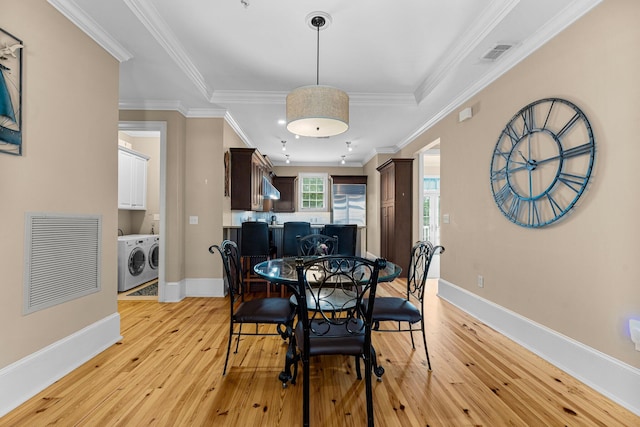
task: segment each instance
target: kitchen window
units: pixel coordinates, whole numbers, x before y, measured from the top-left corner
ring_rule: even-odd
[[[328,176],[325,172],[325,174],[300,173],[298,178],[299,186],[299,211],[327,211]]]

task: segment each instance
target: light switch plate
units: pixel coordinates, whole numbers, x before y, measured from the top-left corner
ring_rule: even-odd
[[[189,219],[189,224],[193,225],[197,225],[199,220],[198,216],[190,216]]]

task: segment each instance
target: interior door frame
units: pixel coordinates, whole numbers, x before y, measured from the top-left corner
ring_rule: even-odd
[[[414,212],[418,211],[417,232],[417,238],[420,239],[422,234],[422,230],[424,226],[422,211],[424,203],[424,177],[426,176],[424,173],[425,162],[424,157],[430,155],[439,155],[441,140],[437,138],[415,153],[418,160],[417,183],[417,200],[418,202]],[[428,277],[431,278],[440,276],[439,257],[437,256],[433,258]],[[440,230],[440,240],[442,240],[442,230]],[[430,173],[428,176],[433,177]]]
[[[160,211],[160,216],[159,233],[161,237],[159,247],[158,288],[158,302],[166,302],[166,248],[167,244],[166,221],[166,179],[167,149],[166,145],[167,123],[163,121],[120,121],[118,127],[118,131],[156,131],[160,133],[160,193],[159,197]]]

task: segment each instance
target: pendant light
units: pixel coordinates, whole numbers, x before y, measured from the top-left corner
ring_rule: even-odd
[[[323,16],[314,16],[309,23],[317,30],[317,71],[316,85],[304,86],[295,89],[288,94],[286,102],[287,129],[294,134],[311,137],[325,137],[337,135],[345,132],[349,126],[349,98],[345,91],[329,86],[319,85],[319,35],[320,29],[327,22]]]

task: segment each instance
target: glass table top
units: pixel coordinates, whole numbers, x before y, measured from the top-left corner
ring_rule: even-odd
[[[254,271],[260,276],[271,282],[279,284],[295,286],[297,282],[296,269],[296,261],[297,257],[288,257],[284,258],[279,258],[265,261],[258,264],[254,267]],[[392,281],[399,276],[402,270],[401,267],[387,260],[385,268],[379,271],[378,282],[388,282]],[[309,259],[309,257],[305,257],[302,259]]]

